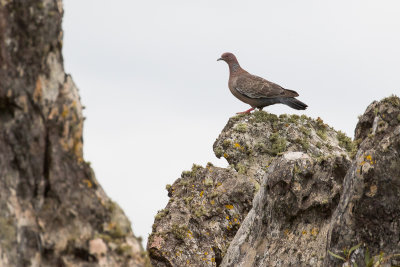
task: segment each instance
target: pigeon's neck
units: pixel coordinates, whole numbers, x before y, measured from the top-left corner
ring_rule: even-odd
[[[230,73],[233,74],[239,73],[241,69],[240,65],[236,62],[229,64]]]

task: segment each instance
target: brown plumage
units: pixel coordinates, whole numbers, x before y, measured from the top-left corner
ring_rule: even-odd
[[[262,109],[266,106],[278,103],[285,104],[297,110],[303,110],[307,108],[307,105],[300,101],[294,98],[295,97],[299,96],[298,93],[292,90],[282,88],[281,86],[257,76],[251,74],[241,68],[235,56],[231,53],[225,53],[217,60],[223,60],[228,64],[230,73],[228,86],[232,94],[240,100],[250,105],[252,108],[246,111],[238,113],[249,113],[256,108]]]

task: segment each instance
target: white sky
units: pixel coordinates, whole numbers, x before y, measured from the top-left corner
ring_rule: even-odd
[[[120,204],[131,221],[134,233],[147,239],[157,210],[164,208],[168,200],[165,184],[171,184],[194,163],[204,165],[209,161],[219,166],[226,166],[226,161],[215,158],[211,146],[230,117],[250,107],[231,96],[227,86],[228,68],[224,62],[215,62],[223,52],[235,52],[242,67],[256,75],[261,76],[299,93],[298,99],[310,105],[306,112],[297,112],[284,105],[271,106],[263,110],[275,113],[296,113],[321,118],[336,129],[344,131],[352,137],[358,115],[362,114],[369,103],[400,91],[400,0],[347,0],[325,1],[318,0],[242,1],[233,0],[203,1],[146,1],[64,0],[64,58],[66,71],[71,74],[80,91],[82,103],[87,107],[85,111],[84,145],[85,159],[91,162],[98,180],[111,198]]]

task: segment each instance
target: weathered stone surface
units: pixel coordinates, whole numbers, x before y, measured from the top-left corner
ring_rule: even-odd
[[[147,248],[149,252],[153,266],[211,266],[220,264],[229,244],[245,217],[251,206],[251,202],[255,193],[257,184],[233,170],[214,167],[210,164],[205,168],[194,165],[191,171],[183,172],[181,178],[177,179],[172,186],[167,186],[170,200],[166,208],[157,213],[153,227],[153,231],[149,238]]]
[[[394,256],[394,254],[400,254],[400,101],[399,97],[391,96],[379,102],[374,102],[369,106],[357,125],[355,138],[359,140],[360,147],[349,171],[344,180],[344,190],[337,209],[333,216],[331,226],[329,231],[327,249],[339,255],[344,256],[343,250],[361,244],[359,248],[351,254],[350,261],[355,262],[360,266],[365,266],[365,259],[369,256],[378,256],[382,253],[384,261],[382,266],[400,266],[400,255]],[[325,257],[324,266],[336,266],[343,261],[330,257]],[[375,257],[374,262],[378,262],[379,257]]]
[[[276,157],[287,151],[298,151],[306,153],[320,161],[326,158],[347,155],[347,152],[353,153],[355,149],[351,140],[342,133],[336,131],[327,125],[319,118],[314,120],[304,115],[301,116],[284,114],[279,116],[262,111],[258,111],[246,116],[241,115],[231,118],[214,144],[214,152],[218,158],[223,156],[238,172],[243,173],[253,178],[260,183],[268,167]]]
[[[322,245],[318,240],[310,243],[309,239],[315,235],[321,239],[324,232],[326,236],[325,222],[329,217],[332,207],[337,205],[340,194],[342,180],[350,163],[347,149],[351,152],[353,143],[344,135],[333,130],[319,119],[313,120],[305,116],[287,115],[277,116],[264,112],[256,112],[250,115],[231,118],[214,144],[214,150],[217,156],[224,156],[233,168],[223,169],[210,166],[203,168],[197,166],[190,172],[184,172],[181,178],[168,188],[171,199],[166,208],[157,214],[152,233],[147,246],[154,266],[219,266],[226,253],[228,246],[238,230],[251,207],[254,194],[260,187],[260,182],[266,173],[275,175],[269,181],[268,190],[277,194],[269,196],[272,210],[281,217],[282,223],[276,222],[276,228],[284,227],[278,231],[287,235],[294,240],[298,239],[297,244],[293,241],[291,247],[301,244],[308,244],[309,250]],[[257,198],[252,205],[259,205],[263,212],[254,210],[252,216],[258,212],[262,223],[267,223],[265,206]],[[265,238],[257,228],[253,228],[254,239],[259,241]],[[258,195],[267,188],[264,180]],[[270,239],[276,241],[280,238],[273,233]],[[245,248],[243,253],[250,252],[250,246]],[[307,231],[307,239],[303,237],[303,231]],[[308,216],[319,216],[308,221]]]
[[[145,260],[139,240],[134,237],[130,227],[130,223],[120,208],[107,197],[95,177],[89,165],[84,162],[82,152],[82,131],[83,123],[82,108],[77,89],[70,76],[64,73],[61,51],[62,43],[61,21],[63,12],[61,1],[36,0],[16,1],[0,1],[0,266],[144,266]]]
[[[331,215],[339,200],[342,187],[342,181],[350,164],[349,156],[339,145],[337,133],[331,129],[326,129],[327,136],[331,137],[322,139],[314,133],[315,127],[306,127],[312,132],[305,138],[310,145],[307,150],[296,142],[289,143],[289,151],[278,157],[273,158],[263,177],[260,189],[253,202],[253,206],[232,242],[221,266],[301,266],[305,263],[314,266],[321,265],[325,256],[326,238]],[[299,121],[292,124],[292,130],[287,132],[296,136],[302,134],[298,127],[304,127],[302,123],[314,124],[311,120],[304,118],[304,122]],[[286,132],[287,127],[285,123],[283,128],[277,128],[281,138],[293,140]],[[317,142],[323,143],[317,147],[313,145]]]

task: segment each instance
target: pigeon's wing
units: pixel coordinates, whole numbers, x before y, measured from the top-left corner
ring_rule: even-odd
[[[242,94],[250,98],[265,98],[288,97],[294,97],[298,96],[297,92],[292,90],[288,90],[283,88],[277,84],[268,81],[260,77],[246,73],[246,74],[238,76],[236,80],[237,81],[233,84],[233,88]]]

